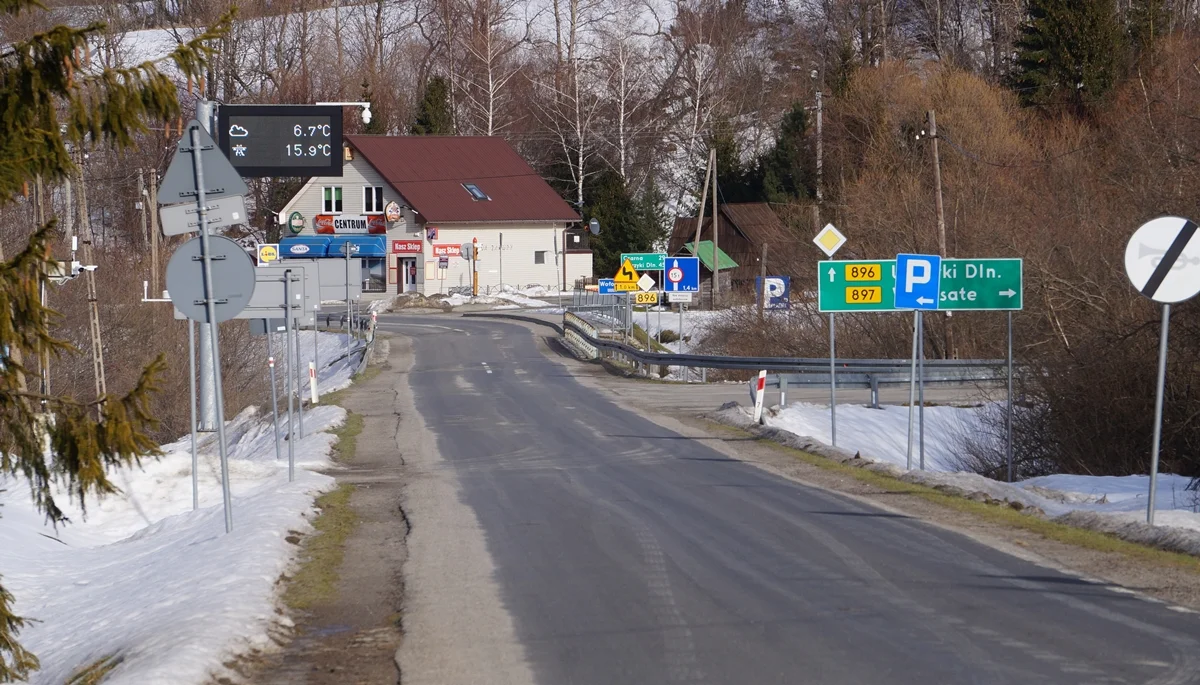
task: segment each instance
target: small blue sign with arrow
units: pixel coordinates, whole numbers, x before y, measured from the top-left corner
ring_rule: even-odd
[[[897,309],[930,310],[938,310],[941,269],[941,257],[936,255],[898,254],[896,258],[896,282],[895,305]]]

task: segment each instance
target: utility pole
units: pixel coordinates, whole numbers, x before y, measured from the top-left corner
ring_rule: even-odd
[[[823,107],[822,92],[818,89],[815,94],[816,104],[816,130],[817,134],[816,149],[816,197],[819,204],[823,199],[822,179],[823,173]]]
[[[147,217],[147,203],[148,195],[145,187],[144,170],[138,167],[137,194],[137,201],[136,205],[139,212],[139,218],[144,240],[144,245],[149,246],[150,242]]]
[[[84,276],[87,286],[87,299],[89,307],[89,319],[96,395],[100,397],[106,394],[106,381],[98,306],[98,291],[96,285],[94,270],[88,270]],[[94,264],[93,253],[93,234],[91,229],[84,172],[82,163],[87,154],[81,151],[79,171],[79,213],[83,263]],[[102,406],[97,409],[102,412]]]
[[[716,148],[711,151],[712,169],[712,220],[713,256],[712,308],[716,311],[719,291],[719,222]]]
[[[694,254],[699,257],[699,244],[701,239],[703,215],[707,201],[707,195],[710,178],[714,165],[715,150],[710,150],[710,154],[702,187],[702,195],[697,218],[694,245],[695,250]]]
[[[928,113],[929,134],[932,141],[933,164],[934,168],[935,196],[938,237],[939,254],[944,260],[947,256],[947,245],[944,215],[937,128],[936,122],[935,111],[931,109]],[[944,345],[943,358],[953,358],[953,341],[951,321],[948,313],[944,323]]]
[[[47,220],[45,190],[41,175],[37,175],[35,186],[35,208],[36,222],[39,229],[46,224]],[[49,350],[43,343],[39,351],[40,393],[44,396],[49,396]],[[39,302],[43,308],[48,306],[48,298],[47,279],[43,276],[39,283]],[[44,398],[41,402],[42,411],[46,411],[47,402]]]
[[[818,89],[815,94],[816,134],[816,201],[812,206],[812,218],[814,231],[819,233],[821,228],[820,211],[820,204],[823,200],[823,107],[822,92]],[[811,74],[814,79],[819,75],[815,69]]]
[[[159,239],[157,192],[157,184],[158,174],[157,169],[151,169],[149,176],[149,193],[148,204],[149,210],[151,258],[151,291],[155,297],[160,297],[159,278],[160,273],[159,262]]]
[[[766,266],[768,250],[768,245],[765,241],[762,246],[762,252],[760,260],[760,278],[758,304],[758,316],[761,322],[764,318],[764,313],[766,293],[766,275],[767,273]]]

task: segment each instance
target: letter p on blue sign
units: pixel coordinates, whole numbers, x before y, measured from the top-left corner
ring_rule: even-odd
[[[941,270],[941,257],[934,255],[900,254],[896,257],[898,280],[894,305],[899,309],[937,310],[938,306]]]

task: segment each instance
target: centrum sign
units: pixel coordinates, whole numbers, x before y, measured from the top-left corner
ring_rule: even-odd
[[[936,309],[959,311],[992,311],[1019,310],[1023,308],[1023,264],[1021,259],[942,259]],[[863,312],[896,311],[896,259],[881,260],[833,260],[818,262],[819,283],[818,296],[820,312]]]

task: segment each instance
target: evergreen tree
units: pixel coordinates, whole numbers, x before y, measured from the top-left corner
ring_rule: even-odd
[[[55,524],[67,521],[52,493],[62,487],[83,505],[89,499],[118,491],[105,475],[108,468],[136,463],[141,457],[157,454],[157,448],[146,432],[156,424],[149,411],[149,396],[165,363],[161,356],[145,369],[137,385],[124,397],[97,397],[89,403],[30,391],[25,359],[35,359],[43,349],[56,356],[74,350],[67,342],[54,338],[50,325],[55,313],[41,305],[38,292],[52,265],[49,242],[55,228],[53,220],[35,231],[24,247],[8,261],[0,248],[0,475],[28,480],[35,505]],[[90,63],[88,40],[105,28],[99,23],[80,28],[58,26],[23,41],[6,44],[0,57],[0,207],[18,202],[38,176],[47,184],[64,180],[75,171],[65,145],[80,147],[103,142],[121,148],[133,146],[136,135],[148,133],[147,121],[168,122],[181,118],[176,85],[150,61],[129,69],[98,68]],[[39,667],[38,659],[16,641],[27,620],[12,613],[13,596],[0,586],[0,682],[23,680]],[[228,29],[231,15],[220,20],[216,29],[177,47],[168,58],[187,79],[201,77],[213,53],[210,43]],[[12,18],[24,12],[45,11],[36,0],[0,0],[0,12]]]
[[[595,273],[614,274],[619,267],[620,253],[653,251],[657,243],[663,242],[667,236],[666,217],[662,210],[662,195],[652,183],[638,198],[631,195],[624,180],[613,170],[606,168],[595,175],[585,191],[585,204],[581,213],[585,225],[594,217],[601,224],[601,233],[590,240]]]
[[[1028,17],[1015,44],[1016,56],[1013,84],[1022,102],[1028,105],[1050,105],[1065,104],[1078,115],[1085,115],[1117,83],[1125,52],[1125,45],[1113,0],[1029,0]]]
[[[808,114],[802,102],[796,102],[782,120],[780,133],[772,147],[757,162],[752,185],[757,189],[760,200],[776,203],[787,203],[815,195],[815,165],[809,151],[807,136]]]
[[[1128,31],[1132,49],[1139,56],[1151,52],[1156,42],[1169,31],[1170,13],[1165,0],[1131,0],[1127,15]]]
[[[424,87],[416,119],[411,128],[412,135],[454,135],[454,128],[452,115],[449,102],[449,84],[442,76],[433,76]]]

